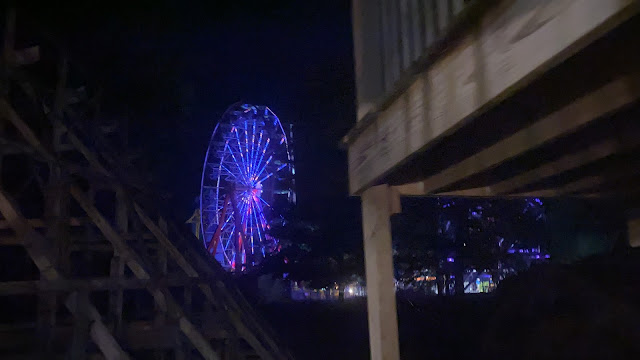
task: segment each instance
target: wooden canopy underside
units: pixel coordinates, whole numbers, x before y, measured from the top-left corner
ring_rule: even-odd
[[[416,77],[416,81],[385,110],[377,112],[377,119],[348,136],[351,191],[358,194],[369,186],[384,183],[393,185],[400,194],[411,196],[615,196],[623,194],[629,201],[637,197],[634,186],[640,175],[637,170],[640,127],[638,122],[640,93],[640,47],[635,39],[640,30],[636,3],[626,8],[619,2],[620,8],[609,8],[612,18],[587,26],[589,18],[579,18],[584,24],[563,30],[576,32],[574,45],[548,54],[550,60],[536,70],[535,63],[548,49],[530,46],[554,35],[557,25],[553,21],[579,21],[570,15],[572,4],[561,10],[555,18],[540,26],[524,44],[512,44],[512,57],[534,57],[517,66],[523,75],[521,81],[481,107],[477,91],[486,99],[491,98],[487,92],[491,76],[502,77],[499,82],[509,81],[509,73],[491,73],[491,56],[487,56],[484,67],[479,65],[475,40],[463,40],[424,73]],[[469,71],[468,82],[459,84],[451,77],[452,90],[441,89],[441,100],[434,92],[438,72],[446,73],[447,66],[453,69],[458,66]],[[500,33],[488,19],[482,37]],[[491,19],[500,19],[507,11],[496,10]],[[433,118],[438,106],[443,106],[440,117]],[[445,122],[461,119],[445,130]],[[470,59],[474,64],[463,66],[465,59]],[[606,2],[591,2],[596,8]],[[531,65],[532,75],[524,72]],[[417,139],[429,139],[422,145]],[[587,11],[576,5],[576,11]]]

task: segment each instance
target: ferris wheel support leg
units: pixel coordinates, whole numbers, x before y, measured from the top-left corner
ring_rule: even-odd
[[[373,186],[362,193],[362,208],[367,296],[367,303],[371,360],[399,360],[399,347],[396,302],[394,286],[390,215],[397,211],[398,195],[387,185]]]
[[[230,197],[231,196],[227,195],[224,201],[222,212],[217,229],[211,239],[207,248],[208,252],[214,256],[220,239],[221,233],[226,217],[227,206],[231,201]]]

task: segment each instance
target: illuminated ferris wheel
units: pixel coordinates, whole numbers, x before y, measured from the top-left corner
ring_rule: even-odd
[[[247,104],[234,104],[226,111],[213,132],[206,154],[202,177],[200,199],[200,217],[203,242],[208,251],[225,268],[231,271],[242,271],[257,265],[269,254],[279,249],[278,240],[270,236],[269,232],[272,222],[281,219],[277,211],[287,204],[295,202],[295,194],[293,190],[293,156],[285,129],[275,114],[267,106],[255,106]]]

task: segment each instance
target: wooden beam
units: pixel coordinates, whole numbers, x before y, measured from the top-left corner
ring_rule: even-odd
[[[136,203],[133,204],[136,213],[142,222],[168,252],[171,257],[175,260],[180,267],[188,276],[197,277],[198,273],[182,254],[168,238],[166,234],[162,231],[158,225],[149,218],[140,206]]]
[[[392,193],[390,187],[384,184],[367,189],[362,195],[362,209],[366,276],[369,331],[369,340],[372,360],[396,360],[400,358],[399,347],[396,302],[394,284],[390,217],[392,213]]]
[[[108,240],[113,244],[116,251],[124,257],[136,276],[143,278],[149,278],[148,272],[144,270],[141,260],[126,245],[104,218],[77,188],[72,188],[72,194],[85,210],[89,210],[92,214],[91,218]],[[174,316],[178,316],[183,331],[205,358],[217,358],[217,356],[203,338],[183,315],[181,311],[171,296],[168,300],[160,290],[153,291],[154,299],[164,307],[163,300],[167,300]],[[69,128],[64,128],[68,132],[71,143],[78,149],[94,168],[108,176],[111,176],[95,154],[88,149],[77,136],[72,133]],[[271,359],[271,355],[237,316],[232,313],[231,317],[242,335],[261,355],[265,359]],[[53,158],[43,147],[39,146],[38,140],[25,123],[16,114],[12,120],[16,122],[19,129],[30,144],[37,147],[42,152],[53,162]],[[210,288],[204,285],[200,285],[208,299],[215,302]],[[267,342],[273,343],[273,339],[266,337]],[[0,103],[0,108],[4,104]]]
[[[213,304],[217,306],[221,305],[225,307],[229,316],[229,320],[234,326],[239,335],[247,341],[260,355],[263,359],[286,358],[286,354],[281,356],[282,351],[260,322],[258,317],[241,293],[237,289],[233,295],[231,291],[222,281],[218,280],[209,286],[199,286],[206,297]],[[218,267],[221,272],[222,270],[217,262],[211,262],[204,248],[199,252],[189,246],[186,250],[190,259],[195,260],[195,264],[203,273],[215,279],[218,275],[211,267]],[[258,333],[262,335],[263,340],[271,347],[272,353],[267,350],[253,333],[248,324]],[[188,241],[174,224],[171,224],[172,228],[184,244]]]
[[[131,269],[135,276],[141,279],[151,279],[151,274],[147,267],[139,256],[133,251],[113,228],[96,207],[92,203],[88,197],[77,186],[72,186],[70,190],[71,194],[74,198],[93,221],[107,239],[111,242],[118,253],[125,259],[127,266]],[[177,320],[181,330],[205,359],[212,359],[219,360],[219,356],[211,347],[209,343],[185,315],[178,303],[174,300],[172,295],[165,289],[148,289],[159,308],[169,312],[171,316]]]
[[[508,196],[521,197],[547,197],[568,196],[566,195],[580,197],[580,192],[591,189],[606,182],[608,178],[604,176],[590,176],[572,182],[557,188],[540,190],[511,194]]]
[[[89,307],[89,294],[85,291],[78,292],[77,300],[75,304],[76,308],[75,312],[80,315],[76,317],[73,328],[73,333],[71,339],[71,347],[69,351],[69,355],[71,359],[76,359],[80,360],[87,359],[87,347],[89,339],[90,323],[87,315]]]
[[[167,237],[156,223],[151,220],[150,218],[138,204],[134,202],[134,208],[141,220],[145,225],[156,237],[161,244],[166,247],[169,254],[185,272],[190,276],[197,276],[197,272],[191,264],[186,259],[183,255]],[[272,356],[256,337],[250,331],[239,317],[229,310],[229,314],[231,321],[244,339],[260,354],[263,359],[268,359]],[[220,299],[215,296],[209,286],[201,284],[199,286],[205,296],[212,304],[217,305]],[[274,351],[274,353],[278,351],[277,344],[267,336],[266,339]],[[210,276],[214,276],[212,273]]]
[[[91,166],[101,173],[108,177],[112,177],[112,175],[101,163],[98,159],[96,155],[86,147],[82,141],[78,138],[74,132],[73,132],[63,124],[60,125],[67,133],[68,138],[70,142],[89,162]]]
[[[16,209],[4,192],[0,189],[0,211],[6,220],[10,222],[17,237],[22,238],[25,248],[45,279],[50,280],[57,280],[63,278],[60,274],[49,257],[53,253],[47,244],[46,239],[32,228],[23,217]],[[104,325],[99,314],[93,305],[89,304],[88,308],[89,316],[92,321],[90,332],[92,339],[100,349],[106,358],[110,360],[123,359],[129,359],[128,354],[126,354]],[[75,315],[77,307],[75,306],[74,299],[77,294],[75,292],[70,295],[65,304],[71,313]]]
[[[2,97],[0,100],[0,116],[4,117],[10,121],[10,122],[30,145],[36,149],[48,161],[55,162],[55,158],[46,150],[35,134],[23,120],[18,115],[9,103],[6,98]]]
[[[437,193],[438,190],[491,168],[560,137],[571,133],[593,120],[616,111],[640,98],[640,75],[635,73],[621,77],[590,93],[539,121],[490,147],[468,158],[421,182],[421,189],[422,194]],[[524,177],[531,177],[531,174],[525,174]]]
[[[552,177],[565,172],[604,158],[616,153],[624,147],[623,144],[615,139],[605,139],[604,141],[592,145],[583,150],[576,153],[570,153],[556,160],[542,165],[538,167],[492,185],[479,188],[460,190],[449,192],[440,193],[441,195],[450,196],[493,196],[507,194],[515,190],[522,188],[531,183]]]
[[[595,39],[637,13],[637,0],[573,0],[559,1],[513,0],[487,13],[473,32],[467,33],[424,71],[415,75],[401,94],[387,105],[376,109],[375,119],[365,127],[360,120],[356,126],[358,135],[349,136],[349,180],[351,194],[359,194],[369,186],[374,185],[414,154],[433,145],[527,85],[547,71],[585,47]]]

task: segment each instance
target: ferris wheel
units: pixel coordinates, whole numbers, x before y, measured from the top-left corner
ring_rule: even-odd
[[[288,203],[295,202],[295,194],[292,189],[295,171],[293,167],[293,156],[285,129],[275,114],[268,107],[237,103],[231,106],[223,115],[211,137],[205,158],[202,176],[200,199],[200,218],[203,243],[207,249],[224,268],[231,271],[242,271],[257,265],[269,254],[279,249],[278,240],[268,234],[273,221],[281,219],[277,211]]]

